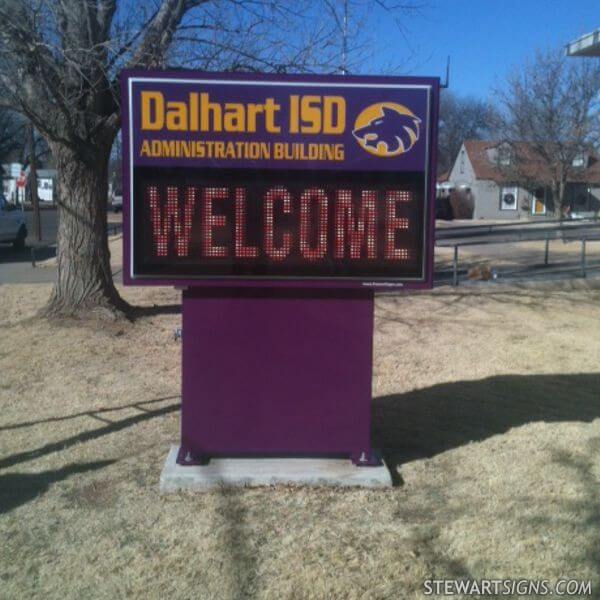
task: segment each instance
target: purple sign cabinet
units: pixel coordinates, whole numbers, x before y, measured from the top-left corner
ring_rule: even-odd
[[[374,291],[428,288],[432,285],[435,157],[439,80],[430,78],[276,75],[155,71],[127,71],[122,74],[124,209],[124,282],[130,285],[174,285],[183,290],[182,409],[179,464],[202,464],[214,456],[346,456],[358,465],[380,464],[371,446],[370,426]]]

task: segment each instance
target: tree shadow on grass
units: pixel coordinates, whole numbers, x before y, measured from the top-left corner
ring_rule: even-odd
[[[373,404],[373,441],[383,449],[395,485],[403,484],[397,467],[412,460],[430,458],[448,450],[503,434],[512,428],[536,422],[576,422],[589,423],[600,417],[600,374],[501,376],[474,381],[465,381],[442,384],[419,390],[375,398]],[[538,510],[538,517],[515,515],[513,507],[497,507],[495,518],[513,526],[515,518],[520,521],[519,530],[537,535],[544,530],[565,536],[563,561],[574,569],[585,564],[591,572],[600,562],[600,542],[595,532],[600,531],[600,498],[594,466],[600,451],[600,437],[590,438],[586,452],[558,450],[553,453],[552,462],[570,470],[573,482],[579,482],[579,493],[552,495],[545,500],[538,498],[521,498],[520,503],[557,502],[557,510]],[[416,526],[412,542],[436,578],[472,579],[481,576],[480,572],[473,573],[455,552],[447,552],[441,539],[439,522],[429,523],[428,510],[435,506],[443,506],[445,523],[477,511],[472,504],[448,503],[454,490],[432,484],[422,526]],[[413,518],[410,506],[399,505],[399,515],[409,521]]]
[[[143,318],[164,315],[176,315],[181,313],[181,303],[176,304],[170,304],[147,306],[131,306],[128,316],[133,322]]]
[[[59,422],[84,417],[89,417],[107,423],[113,422],[100,417],[101,413],[113,413],[122,410],[134,408],[147,413],[150,409],[145,406],[146,405],[173,399],[179,398],[179,395],[173,395],[149,400],[111,407],[100,407],[86,411],[79,412],[61,416],[50,417],[43,419],[27,421],[0,426],[0,431],[7,430],[19,429],[52,422]]]
[[[0,475],[0,515],[8,512],[46,493],[51,484],[67,478],[75,474],[98,470],[116,462],[114,459],[94,462],[78,464],[71,464],[59,469],[46,471],[39,473],[12,473]]]
[[[473,442],[481,441],[519,426],[533,422],[591,421],[600,417],[600,374],[576,374],[572,375],[512,375],[492,377],[481,380],[446,383],[401,394],[395,394],[374,398],[372,412],[374,446],[382,448],[396,484],[403,483],[396,469],[400,464],[414,460],[431,457],[448,450]]]
[[[595,470],[595,466],[600,455],[600,437],[594,437],[587,441],[587,452],[574,454],[564,451],[554,451],[554,462],[570,470],[575,480],[581,485],[582,495],[576,499],[570,498],[564,499],[564,515],[579,515],[578,531],[581,535],[580,540],[585,540],[583,544],[577,544],[581,562],[589,564],[596,572],[596,580],[600,579],[600,573],[596,570],[600,564],[600,488]],[[556,528],[556,523],[550,522],[545,525],[552,529]],[[596,597],[600,598],[600,594],[596,589]]]
[[[223,545],[223,569],[229,571],[229,579],[232,583],[232,589],[227,590],[231,594],[224,593],[223,597],[235,599],[242,598],[249,600],[256,597],[258,562],[257,553],[251,542],[252,536],[256,534],[244,526],[250,519],[245,499],[245,490],[223,485],[216,491],[217,495],[218,511],[222,517],[224,524],[221,530]]]
[[[38,448],[14,454],[4,458],[0,459],[0,469],[10,467],[22,463],[27,462],[52,453],[62,451],[67,449],[74,445],[86,442],[100,438],[154,418],[180,410],[180,402],[155,409],[146,409],[138,406],[137,408],[143,412],[139,414],[108,423],[102,427],[96,429],[85,431],[61,440],[47,444]]]

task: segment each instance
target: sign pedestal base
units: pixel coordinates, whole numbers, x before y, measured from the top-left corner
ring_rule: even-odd
[[[373,292],[369,290],[332,290],[225,288],[188,288],[183,293],[182,431],[177,463],[181,465],[206,464],[211,457],[315,457],[322,456],[351,458],[356,465],[381,465],[370,444],[373,319]]]
[[[367,469],[357,469],[348,461],[343,459],[321,458],[316,459],[306,458],[225,458],[213,459],[207,466],[182,466],[175,461],[180,451],[177,446],[172,446],[166,460],[160,478],[160,491],[166,493],[187,490],[205,491],[223,486],[240,487],[279,485],[354,487],[376,488],[393,487],[392,478],[387,467],[383,465]]]

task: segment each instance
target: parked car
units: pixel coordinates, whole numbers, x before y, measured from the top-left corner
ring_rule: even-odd
[[[121,188],[114,188],[111,193],[111,206],[112,210],[116,213],[122,211],[123,201],[123,197]]]
[[[20,249],[24,247],[27,234],[26,222],[23,214],[15,205],[8,202],[3,194],[0,191],[0,242],[5,243],[12,243],[15,249]]]

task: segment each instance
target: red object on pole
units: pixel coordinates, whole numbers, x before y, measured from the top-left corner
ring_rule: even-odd
[[[19,175],[16,179],[16,186],[19,188],[24,188],[26,185],[27,177],[26,179],[26,175],[22,170]]]

